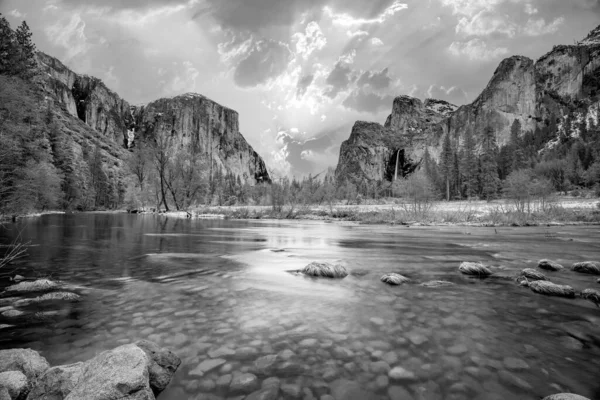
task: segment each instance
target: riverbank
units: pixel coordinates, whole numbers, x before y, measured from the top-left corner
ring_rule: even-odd
[[[435,225],[498,226],[526,226],[600,224],[600,200],[565,197],[542,206],[538,205],[532,206],[529,211],[519,211],[513,203],[503,200],[489,202],[480,201],[434,202],[421,207],[415,207],[409,204],[346,205],[340,204],[329,206],[324,205],[296,206],[287,205],[277,209],[270,206],[247,206],[201,207],[185,212],[171,212],[163,214],[169,217],[184,218],[263,219],[285,219],[339,221],[351,221],[364,224]]]

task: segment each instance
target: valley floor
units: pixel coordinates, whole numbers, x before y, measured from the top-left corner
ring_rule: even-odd
[[[294,219],[354,221],[369,224],[398,224],[453,225],[516,226],[558,224],[600,224],[600,198],[577,198],[564,196],[554,199],[550,204],[531,204],[529,211],[520,212],[516,210],[514,203],[508,200],[482,201],[439,201],[428,204],[422,204],[416,209],[412,205],[396,202],[377,204],[369,204],[297,205],[285,205],[279,211],[270,206],[239,206],[217,207],[200,207],[187,212],[174,212],[166,214],[175,217],[245,219]]]

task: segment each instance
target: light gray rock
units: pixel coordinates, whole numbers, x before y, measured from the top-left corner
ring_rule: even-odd
[[[37,352],[30,349],[22,349],[18,349],[0,350],[0,372],[13,371],[21,371],[26,376],[28,380],[32,381],[36,379],[50,367],[46,359]]]
[[[142,349],[134,344],[127,344],[102,353],[85,363],[79,382],[64,400],[79,400],[83,399],[90,400],[155,400],[149,382],[149,375],[148,368],[151,360]]]
[[[62,286],[58,283],[47,279],[40,279],[33,281],[26,281],[7,287],[4,291],[11,293],[26,293],[41,292],[55,290],[59,289]]]
[[[29,391],[29,383],[27,377],[20,371],[8,371],[0,373],[0,387],[6,388],[11,399],[17,400],[26,396]]]
[[[73,364],[53,367],[49,369],[36,380],[27,400],[62,400],[69,394],[78,383],[81,376],[84,363],[81,362]]]
[[[558,394],[553,394],[542,399],[545,400],[591,400],[587,398],[576,394],[566,393],[560,393]]]

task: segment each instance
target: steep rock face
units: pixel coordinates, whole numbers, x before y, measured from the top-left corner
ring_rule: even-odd
[[[397,157],[399,173],[411,171],[415,168],[411,160],[405,159],[403,149],[406,145],[406,140],[394,131],[377,123],[371,122],[357,121],[354,125],[349,139],[343,142],[341,146],[339,162],[335,172],[336,179],[358,182],[365,180],[372,181],[391,180],[395,173]]]
[[[65,108],[70,115],[77,117],[89,126],[115,142],[126,147],[128,140],[128,129],[132,128],[133,119],[130,112],[130,105],[105,86],[101,80],[88,76],[76,74],[55,58],[41,52],[37,52],[37,61],[42,71],[42,83],[46,91],[53,95]]]
[[[474,137],[480,136],[486,127],[490,127],[494,130],[498,144],[502,145],[507,143],[510,137],[510,127],[515,119],[520,121],[523,130],[534,130],[536,121],[536,100],[534,64],[531,59],[520,56],[513,56],[502,61],[486,87],[473,103],[461,107],[449,117],[446,126],[453,139],[458,140],[469,130]]]
[[[196,94],[187,94],[171,98],[160,99],[140,108],[135,108],[133,112],[136,123],[135,137],[155,138],[161,135],[171,135],[172,145],[179,146],[191,147],[205,155],[206,159],[211,160],[211,172],[218,168],[224,172],[228,172],[240,177],[242,181],[253,184],[257,182],[271,182],[263,160],[246,141],[239,131],[238,113],[233,110],[226,108],[203,96]]]
[[[175,135],[177,144],[184,146],[198,146],[200,153],[212,160],[211,167],[239,176],[244,183],[271,182],[264,162],[240,133],[237,112],[222,106],[201,95],[188,94],[169,99],[160,99],[141,107],[134,107],[113,92],[98,78],[76,74],[58,60],[38,51],[37,60],[42,72],[41,82],[45,91],[61,105],[68,114],[78,118],[99,134],[97,138],[125,149],[131,147],[137,137],[153,136],[159,134]]]
[[[507,144],[510,138],[510,129],[515,119],[520,121],[522,132],[531,131],[549,124],[551,118],[559,119],[576,111],[582,121],[592,116],[597,121],[600,96],[600,26],[591,32],[585,39],[574,45],[558,46],[535,62],[527,57],[519,56],[509,57],[501,62],[484,90],[472,103],[458,108],[435,100],[428,100],[423,104],[420,100],[405,96],[399,96],[394,101],[391,115],[387,119],[385,127],[390,129],[389,135],[403,137],[405,157],[419,164],[426,149],[434,159],[438,159],[441,152],[443,135],[449,133],[454,149],[462,146],[466,132],[471,132],[477,143],[486,128],[491,127],[500,146]],[[378,152],[371,155],[364,149],[359,152],[352,148],[352,139],[342,146],[337,171],[348,171],[346,164],[379,165],[381,171],[355,174],[355,179],[373,178],[386,175],[382,172],[385,167],[378,161],[382,152],[383,140],[374,145]],[[358,161],[346,156],[344,152],[363,156]],[[361,146],[359,141],[355,146]]]

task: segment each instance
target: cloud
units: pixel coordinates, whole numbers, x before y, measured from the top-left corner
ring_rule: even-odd
[[[369,32],[363,30],[359,30],[355,31],[348,30],[346,33],[347,36],[351,38],[360,38],[364,37],[369,36]]]
[[[529,19],[523,28],[523,33],[528,36],[538,36],[553,33],[557,31],[564,21],[564,17],[560,17],[551,22],[552,23],[547,24],[544,18],[534,19]]]
[[[370,42],[373,46],[383,46],[384,44],[382,40],[376,37],[375,37],[371,39]]]
[[[347,98],[343,101],[342,105],[347,108],[360,112],[376,113],[383,110],[391,108],[394,96],[390,95],[380,95],[373,92],[367,91],[363,88],[359,88],[352,91]]]
[[[243,46],[244,50],[237,50],[237,52],[245,55],[235,67],[233,77],[236,84],[241,87],[252,87],[266,83],[276,78],[281,74],[286,71],[291,55],[290,51],[286,44],[277,41],[266,39],[255,41],[250,46],[244,42]]]
[[[368,85],[375,89],[385,89],[389,87],[391,83],[392,79],[388,74],[388,68],[386,68],[379,72],[365,71],[359,78],[357,82],[357,86],[364,86]]]
[[[505,55],[508,53],[508,49],[503,47],[495,48],[488,48],[487,44],[482,39],[477,38],[464,42],[452,42],[448,49],[451,54],[458,57],[461,56],[466,56],[468,59],[473,60],[485,61]]]
[[[327,41],[317,22],[313,21],[308,23],[305,29],[305,33],[297,33],[292,36],[292,40],[295,44],[297,54],[304,59],[306,59],[315,51],[321,50],[327,43]]]
[[[346,13],[335,13],[332,8],[327,6],[323,10],[325,15],[331,19],[334,25],[345,27],[360,26],[374,24],[381,24],[393,16],[400,11],[408,8],[408,5],[397,0],[396,0],[375,18],[355,18]]]
[[[50,42],[57,46],[64,48],[66,51],[66,56],[64,61],[68,62],[77,56],[85,54],[90,48],[85,32],[86,23],[81,18],[80,14],[72,14],[71,18],[67,22],[59,21],[45,29],[46,36]]]
[[[526,14],[531,15],[537,14],[538,13],[538,9],[533,6],[532,4],[526,2],[524,10]]]
[[[308,88],[313,81],[314,79],[314,74],[309,74],[300,77],[297,84],[296,97],[301,98],[305,94],[308,89]]]
[[[18,11],[20,10],[14,9],[8,13],[10,15],[16,18],[22,18],[26,16],[27,15]]]
[[[325,82],[329,87],[324,91],[324,95],[332,99],[333,99],[342,91],[346,90],[349,86],[355,79],[352,70],[348,64],[342,61],[338,61],[327,77]]]
[[[483,10],[492,10],[498,5],[504,2],[506,0],[442,0],[442,5],[450,7],[453,9],[453,15],[463,15],[471,17]]]
[[[462,34],[466,36],[485,36],[496,33],[503,34],[511,38],[514,37],[517,31],[517,26],[513,22],[509,21],[507,15],[500,15],[487,10],[483,10],[472,17],[464,17],[460,19],[455,29],[457,34]]]
[[[463,104],[468,101],[468,96],[462,89],[455,86],[449,87],[449,88],[444,86],[430,85],[428,89],[425,94],[427,98],[429,98],[448,101],[453,104]]]

